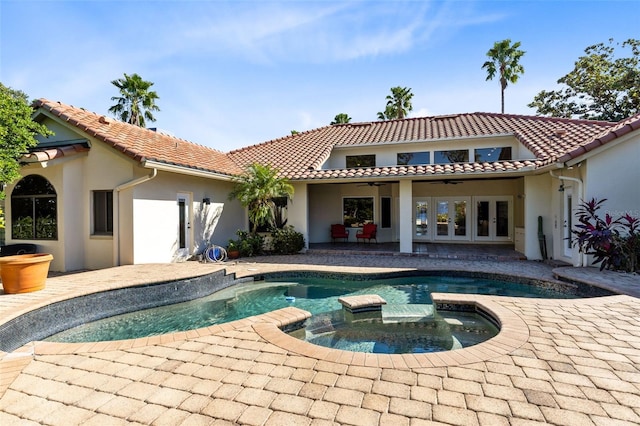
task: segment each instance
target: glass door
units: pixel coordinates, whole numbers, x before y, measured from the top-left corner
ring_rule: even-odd
[[[468,213],[468,207],[470,203],[469,197],[449,197],[445,198],[438,198],[435,203],[436,209],[436,239],[445,240],[470,240],[470,216]]]
[[[476,241],[511,241],[513,233],[512,216],[513,218],[512,205],[512,197],[506,196],[500,197],[474,197],[475,213],[475,224],[474,237]]]
[[[190,223],[190,213],[191,199],[189,194],[179,193],[177,197],[178,212],[177,217],[178,221],[177,244],[177,256],[184,259],[190,255],[191,237],[190,230],[191,230]]]
[[[413,238],[416,240],[426,240],[431,238],[429,226],[428,227],[429,219],[429,207],[430,201],[427,199],[414,199],[414,234]]]
[[[573,225],[573,192],[571,187],[564,186],[564,220],[563,227],[564,233],[563,238],[564,256],[569,257],[573,257],[572,240],[572,232],[571,232]]]

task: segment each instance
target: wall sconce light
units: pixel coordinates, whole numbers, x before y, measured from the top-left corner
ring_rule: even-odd
[[[564,184],[561,184],[559,187],[558,191],[560,192],[564,192],[565,188],[564,189]]]
[[[211,202],[210,198],[206,197],[208,198],[203,198],[202,203],[205,205],[210,205],[211,203]]]

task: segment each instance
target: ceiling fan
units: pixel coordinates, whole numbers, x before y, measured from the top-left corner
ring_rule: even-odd
[[[462,183],[465,181],[459,180],[444,179],[439,181],[429,182],[432,184],[450,184],[454,185]]]
[[[374,186],[379,187],[377,186],[382,186],[387,185],[383,183],[371,182],[366,182],[368,183],[364,183],[356,186]]]

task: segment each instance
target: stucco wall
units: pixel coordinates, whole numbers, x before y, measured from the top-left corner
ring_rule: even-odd
[[[191,199],[189,240],[191,244],[188,250],[189,255],[200,253],[204,250],[208,241],[225,247],[228,239],[234,237],[236,229],[245,229],[245,212],[238,203],[227,200],[227,195],[231,188],[231,183],[196,177],[180,175],[160,171],[155,178],[132,188],[134,194],[132,215],[134,224],[133,231],[133,254],[132,263],[146,263],[182,261],[186,259],[178,255],[178,219],[177,197],[178,193],[187,193]],[[209,198],[210,204],[203,204],[203,198]]]
[[[616,144],[592,157],[587,160],[587,169],[585,181],[586,199],[596,198],[601,199],[607,199],[602,212],[612,214],[615,218],[627,213],[635,217],[640,217],[640,164],[640,133],[633,137]]]
[[[540,260],[542,259],[538,235],[538,218],[540,215],[543,219],[543,234],[545,235],[547,251],[549,256],[553,258],[553,247],[554,211],[555,206],[551,203],[551,188],[552,182],[551,177],[548,175],[528,176],[524,178],[524,189],[525,193],[524,204],[525,251],[525,256],[530,260]]]

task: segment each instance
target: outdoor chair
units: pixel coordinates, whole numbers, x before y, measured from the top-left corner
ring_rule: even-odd
[[[377,225],[372,223],[364,224],[362,230],[356,233],[356,239],[358,243],[360,239],[366,240],[370,243],[372,239],[377,242],[376,234],[377,230]]]
[[[345,242],[348,241],[349,234],[349,230],[342,224],[332,224],[331,227],[331,234],[332,242],[335,242],[335,239],[339,239],[341,238],[345,239]]]
[[[35,254],[37,251],[37,246],[34,244],[22,243],[17,244],[13,244],[2,246],[0,246],[0,257],[24,254]]]

